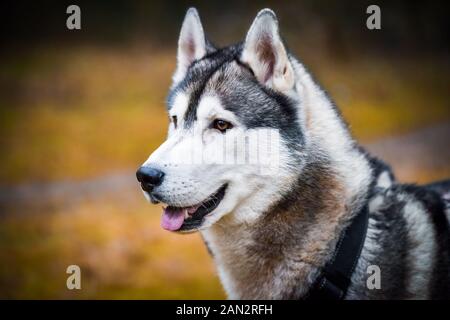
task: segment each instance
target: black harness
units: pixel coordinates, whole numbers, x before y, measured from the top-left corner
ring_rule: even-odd
[[[368,207],[367,203],[354,218],[350,224],[341,235],[337,244],[335,253],[330,261],[323,269],[321,273],[312,286],[310,290],[303,300],[340,300],[344,298],[350,284],[350,280],[362,250],[366,235],[368,223]]]

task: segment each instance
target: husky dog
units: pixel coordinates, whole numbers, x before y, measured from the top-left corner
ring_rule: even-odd
[[[243,42],[223,48],[216,48],[206,38],[197,11],[191,7],[187,13],[182,26],[178,44],[177,65],[168,99],[169,129],[167,140],[153,153],[137,172],[137,176],[146,197],[150,202],[163,204],[162,227],[173,232],[200,232],[217,266],[221,281],[229,299],[301,299],[305,297],[324,266],[334,256],[339,236],[363,207],[368,207],[368,224],[361,252],[355,266],[344,299],[449,299],[449,261],[450,257],[449,210],[450,181],[426,186],[404,185],[397,182],[388,166],[369,154],[356,143],[335,106],[301,63],[288,52],[280,36],[277,18],[270,9],[262,10],[256,17]],[[237,144],[223,144],[224,140],[244,138],[247,132],[264,128],[279,131],[278,169],[264,174],[257,165],[225,165],[212,160],[217,154],[236,152]],[[368,267],[373,265],[380,269],[380,287],[373,289],[367,287]],[[194,153],[202,154],[203,161],[179,161]]]

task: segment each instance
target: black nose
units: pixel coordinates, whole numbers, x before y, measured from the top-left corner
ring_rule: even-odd
[[[140,167],[136,173],[137,180],[140,182],[143,189],[148,192],[151,192],[155,186],[157,186],[161,184],[164,176],[163,172],[157,169],[151,167],[147,167],[143,166],[144,167]]]

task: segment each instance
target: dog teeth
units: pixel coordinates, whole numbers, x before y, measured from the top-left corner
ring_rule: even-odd
[[[188,212],[191,216],[192,215],[196,212],[199,207],[199,205],[195,205],[197,206],[192,206],[188,208]]]
[[[184,215],[185,219],[189,218],[190,216],[187,209],[183,209],[184,211]]]

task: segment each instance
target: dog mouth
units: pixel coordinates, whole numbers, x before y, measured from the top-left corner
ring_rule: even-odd
[[[207,215],[217,208],[224,196],[228,184],[224,184],[214,193],[208,197],[202,202],[192,206],[184,207],[167,206],[163,208],[163,214],[161,220],[161,227],[170,231],[187,231],[196,229],[201,226],[206,215]]]

